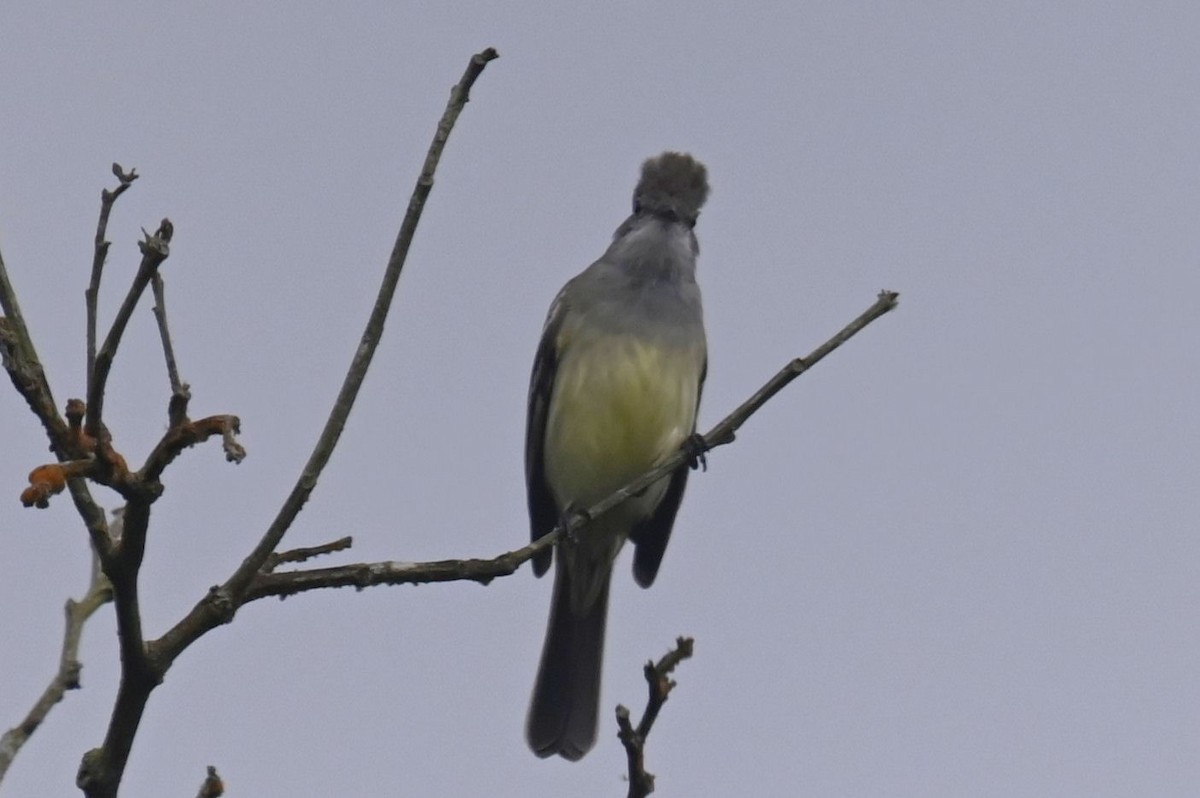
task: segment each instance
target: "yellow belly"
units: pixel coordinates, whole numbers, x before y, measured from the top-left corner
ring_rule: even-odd
[[[694,428],[700,374],[703,364],[696,352],[652,345],[631,336],[612,336],[585,344],[577,339],[559,363],[548,413],[544,452],[547,481],[560,508],[572,503],[584,507],[598,501],[674,452]],[[657,504],[657,494],[646,503],[650,508]],[[660,494],[666,483],[662,482],[651,493]]]

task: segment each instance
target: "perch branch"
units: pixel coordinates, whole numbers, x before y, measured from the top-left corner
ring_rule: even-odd
[[[657,466],[587,510],[582,519],[573,518],[564,530],[561,525],[546,536],[558,538],[565,532],[573,532],[586,522],[608,512],[632,496],[637,495],[660,479],[715,448],[733,442],[736,432],[758,409],[798,376],[804,373],[871,323],[897,306],[899,293],[884,290],[880,292],[874,304],[806,357],[792,360],[741,405],[716,425],[695,444],[690,442]]]
[[[314,589],[345,587],[364,588],[379,585],[414,584],[455,581],[474,581],[485,584],[496,578],[509,575],[539,552],[555,545],[563,534],[587,534],[586,524],[686,464],[698,454],[692,445],[685,445],[676,453],[609,496],[555,528],[552,532],[525,546],[489,559],[460,559],[416,563],[388,561],[258,574],[252,581],[242,603],[270,596],[284,597]],[[898,293],[884,291],[870,308],[806,357],[792,360],[743,403],[702,437],[704,451],[733,442],[736,431],[764,404],[795,378],[809,369],[876,319],[897,306]],[[207,602],[215,601],[211,594],[193,610],[193,615]],[[170,650],[179,644],[164,637],[163,642]],[[178,626],[167,635],[179,633]]]

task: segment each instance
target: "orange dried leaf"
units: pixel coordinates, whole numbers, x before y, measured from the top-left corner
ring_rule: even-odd
[[[21,497],[22,504],[27,507],[35,505],[40,508],[48,507],[50,497],[62,491],[66,485],[67,474],[61,464],[48,464],[39,466],[29,473],[29,486],[22,492]]]

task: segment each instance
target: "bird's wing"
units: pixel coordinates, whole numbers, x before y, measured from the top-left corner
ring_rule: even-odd
[[[652,514],[631,530],[630,539],[635,545],[633,569],[635,581],[643,588],[649,587],[654,582],[669,540],[674,521],[682,500],[690,469],[682,466],[671,476],[666,491]],[[700,373],[696,402],[697,417],[707,369],[706,358]],[[696,431],[694,418],[691,432]]]
[[[546,480],[544,454],[545,429],[557,366],[558,356],[557,340],[567,309],[565,298],[569,282],[555,299],[548,314],[534,362],[529,389],[525,457],[527,492],[531,532],[531,541],[535,541],[552,531],[559,520],[560,513]],[[534,575],[541,576],[549,569],[552,557],[552,549],[546,549],[533,558]]]

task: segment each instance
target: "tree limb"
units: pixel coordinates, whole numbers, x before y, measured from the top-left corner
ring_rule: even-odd
[[[127,190],[138,177],[135,168],[126,173],[119,164],[113,162],[112,171],[119,181],[118,187],[111,191],[103,188],[101,197],[102,201],[94,243],[94,253],[90,280],[85,295],[86,319],[86,372],[89,388],[93,377],[96,353],[96,334],[98,310],[98,296],[103,268],[110,245],[106,237],[107,225],[112,208],[119,196]]]
[[[3,259],[0,254],[0,309],[4,314],[0,319],[0,361],[7,372],[16,390],[25,400],[46,431],[57,454],[66,453],[66,424],[58,413],[53,396],[19,306],[16,294],[9,279]]]
[[[173,397],[187,394],[187,386],[180,379],[166,315],[165,294],[165,286],[163,278],[159,272],[155,271],[151,279],[152,292],[155,299],[155,303],[152,309],[157,323],[163,348],[165,361]]]
[[[136,175],[122,176],[122,187],[104,195],[88,299],[89,333],[88,401],[68,413],[69,426],[59,417],[0,259],[0,349],[6,370],[46,428],[60,460],[80,463],[92,456],[100,465],[85,474],[119,490],[127,501],[122,537],[110,537],[101,511],[91,500],[83,481],[63,472],[88,527],[115,600],[122,669],[120,686],[103,744],[84,755],[76,782],[90,798],[115,797],[148,699],[176,658],[203,634],[228,621],[249,601],[331,587],[471,580],[483,583],[512,573],[525,561],[556,544],[564,535],[583,532],[587,523],[714,448],[733,442],[737,429],[769,399],[876,318],[895,308],[898,294],[882,291],[874,305],[806,358],[796,358],[704,436],[698,436],[653,469],[531,544],[488,560],[468,559],[418,563],[383,562],[277,572],[273,569],[284,562],[300,562],[351,546],[348,538],[320,546],[277,552],[279,545],[310,496],[341,435],[373,357],[445,145],[479,75],[498,54],[491,47],[472,57],[459,83],[453,87],[407,207],[373,308],[332,410],[295,485],[255,547],[223,585],[215,587],[158,640],[146,641],[141,624],[138,587],[151,506],[162,490],[157,478],[183,449],[220,433],[229,459],[245,456],[235,438],[238,422],[235,416],[215,416],[192,423],[187,417],[187,392],[174,367],[158,269],[168,256],[173,229],[168,219],[141,242],[142,263],[99,351],[95,351],[95,305],[107,244],[103,236],[111,203]],[[106,384],[117,349],[133,311],[147,286],[153,284],[158,302],[155,309],[172,386],[170,426],[140,471],[113,478],[118,460],[102,421]],[[646,735],[661,704],[650,706],[633,735]],[[91,449],[79,453],[80,442],[91,440]]]
[[[334,406],[310,457],[299,478],[277,515],[254,549],[217,593],[212,592],[160,639],[165,654],[172,659],[215,624],[227,622],[253,582],[306,502],[339,439],[380,339],[389,309],[427,198],[432,188],[434,174],[454,123],[468,101],[471,88],[488,63],[499,56],[494,49],[488,48],[472,57],[459,83],[455,85],[436,131],[408,205],[371,314]]]
[[[133,281],[95,358],[88,380],[86,432],[99,441],[102,433],[101,427],[103,404],[107,379],[118,347],[130,318],[137,304],[156,271],[169,255],[169,244],[173,236],[173,223],[164,218],[154,235],[144,233],[144,239],[138,244],[143,256]]]
[[[8,325],[20,355],[26,362],[40,370],[40,363],[38,359],[14,289],[9,279],[2,255],[0,255],[0,310],[8,321]],[[44,375],[40,376],[48,393],[48,385],[45,385]]]
[[[256,574],[238,605],[270,596],[283,597],[316,589],[344,587],[364,588],[379,585],[415,584],[456,581],[474,581],[485,584],[496,578],[509,575],[539,552],[556,544],[564,534],[587,535],[586,524],[685,465],[697,455],[733,442],[737,431],[758,409],[787,385],[875,320],[896,307],[899,294],[883,290],[874,304],[806,357],[793,359],[736,409],[701,437],[700,452],[690,443],[656,466],[589,508],[570,517],[565,526],[561,524],[550,533],[523,547],[488,559],[459,559],[416,563],[389,561]],[[231,616],[227,600],[218,611],[204,611],[214,621]],[[217,600],[212,592],[193,609],[193,615]],[[173,649],[177,641],[167,642],[165,635],[162,643]]]
[[[45,720],[54,706],[63,699],[66,692],[80,688],[79,678],[82,666],[77,657],[84,625],[94,612],[112,599],[111,587],[100,569],[99,558],[93,553],[89,585],[83,597],[78,600],[68,599],[65,605],[65,625],[58,670],[33,707],[21,722],[0,737],[0,782],[2,782],[11,763],[22,747]]]
[[[162,490],[155,477],[193,438],[212,429],[188,431],[183,408],[176,408],[171,417],[180,424],[165,435],[141,471],[116,486],[127,500],[124,536],[110,560],[105,563],[105,572],[113,583],[121,648],[122,678],[104,743],[84,755],[75,781],[89,798],[115,798],[147,700],[177,656],[205,631],[231,619],[248,586],[260,572],[311,493],[340,436],[383,331],[383,325],[441,155],[453,125],[468,100],[470,88],[497,52],[490,48],[473,56],[460,82],[454,87],[413,193],[373,309],[333,409],[309,459],[290,495],[254,550],[228,580],[158,641],[145,642],[141,631],[137,579],[142,560],[151,504]],[[102,414],[105,385],[115,352],[134,307],[167,254],[173,227],[165,218],[157,233],[141,242],[143,259],[133,283],[96,358],[88,392],[86,433],[97,441],[98,460],[105,460]],[[225,416],[221,429],[227,455],[232,459],[245,455],[233,437],[237,419]]]
[[[311,547],[303,547],[281,552],[272,553],[262,567],[262,573],[268,573],[272,571],[279,565],[283,563],[303,562],[316,557],[351,548],[353,543],[353,538],[348,535],[332,542]]]
[[[60,462],[75,460],[86,455],[78,447],[67,424],[57,411],[50,386],[36,353],[32,338],[20,310],[15,291],[9,279],[3,259],[0,254],[0,308],[5,314],[0,320],[0,364],[7,371],[14,386],[44,427],[52,451]],[[77,511],[87,527],[94,548],[103,562],[110,548],[107,521],[104,511],[95,502],[84,479],[70,479],[67,484]]]
[[[254,549],[222,588],[232,597],[239,597],[247,588],[271,553],[276,549],[292,523],[307,501],[339,439],[382,335],[384,324],[427,198],[432,188],[434,174],[449,136],[458,117],[468,101],[471,88],[488,63],[499,56],[493,48],[488,48],[471,58],[460,82],[454,86],[412,194],[368,322],[329,417],[304,469],[273,522]]]
[[[226,460],[239,463],[246,453],[231,437],[240,430],[240,418],[232,415],[217,415],[189,422],[184,415],[182,423],[170,425],[135,478],[146,482],[157,480],[165,469],[187,448],[194,446],[216,436],[222,437],[226,451]],[[230,449],[231,441],[235,448]]]
[[[680,636],[676,641],[676,648],[665,655],[656,663],[652,661],[647,662],[643,670],[648,688],[648,695],[646,707],[636,729],[632,726],[629,710],[623,705],[616,706],[616,715],[619,731],[618,736],[626,752],[629,785],[628,798],[644,798],[654,791],[655,781],[654,775],[645,770],[644,746],[647,738],[669,694],[677,684],[669,676],[679,663],[693,655],[694,642],[692,638]]]

